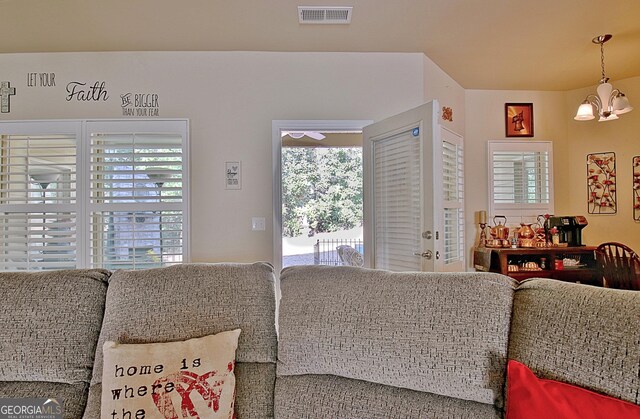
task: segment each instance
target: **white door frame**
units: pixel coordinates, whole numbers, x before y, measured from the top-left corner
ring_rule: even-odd
[[[281,174],[282,166],[282,144],[281,131],[360,131],[366,126],[374,122],[370,120],[272,120],[273,160],[273,254],[274,267],[278,275],[282,268],[282,195],[282,178]]]

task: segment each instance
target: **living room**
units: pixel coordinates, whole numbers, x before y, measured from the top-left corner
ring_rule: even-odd
[[[134,183],[127,196],[109,195],[107,152],[122,149],[118,134],[104,138],[89,129],[113,122],[129,126],[140,121],[158,123],[158,133],[173,123],[188,128],[178,142],[170,135],[154,148],[173,156],[184,150],[179,187],[172,165],[148,160],[142,183],[147,190],[130,223],[157,225],[160,245],[170,232],[162,230],[164,211],[187,211],[183,262],[160,269],[78,269],[69,271],[3,272],[0,341],[0,406],[10,397],[56,397],[65,402],[66,417],[146,417],[133,409],[144,395],[152,410],[176,394],[174,383],[159,375],[170,364],[196,373],[212,344],[173,351],[160,346],[160,353],[178,357],[155,362],[145,353],[135,361],[103,357],[112,346],[169,344],[234,332],[238,352],[209,368],[237,374],[236,387],[221,399],[238,417],[279,418],[504,417],[507,407],[507,363],[516,359],[531,368],[520,409],[540,418],[554,404],[544,398],[537,416],[527,392],[536,383],[561,381],[599,393],[623,412],[638,411],[640,354],[639,293],[544,279],[519,284],[503,274],[473,271],[472,250],[479,240],[478,214],[490,208],[488,141],[507,139],[505,103],[532,104],[534,135],[520,140],[553,142],[554,214],[586,216],[583,244],[617,241],[640,250],[640,223],[636,217],[633,157],[639,155],[640,111],[635,110],[609,122],[573,120],[580,103],[596,90],[601,69],[600,50],[590,40],[601,33],[614,34],[607,46],[607,76],[635,107],[640,97],[639,3],[627,1],[604,8],[593,0],[579,6],[544,0],[536,5],[491,3],[358,0],[353,3],[353,24],[363,48],[348,42],[350,26],[298,24],[294,1],[193,2],[189,7],[166,0],[96,2],[11,0],[0,2],[0,75],[2,102],[0,124],[64,123],[89,141],[75,172],[80,183],[95,175],[96,193],[87,184],[78,189],[94,227],[104,197],[117,198],[116,209],[139,191]],[[281,132],[274,132],[274,121],[379,121],[436,100],[439,124],[464,138],[464,217],[466,272],[391,272],[343,266],[297,266],[278,272],[274,159]],[[616,153],[617,211],[607,214],[588,214],[588,154]],[[24,172],[17,194],[29,195],[26,206],[54,196],[48,180]],[[567,401],[556,394],[552,398],[571,413],[597,411],[589,395]],[[90,227],[79,227],[88,244],[77,251],[87,268],[98,233]],[[194,411],[187,399],[211,385],[185,381],[186,395],[173,404]],[[37,232],[56,227],[47,214],[32,210]],[[115,389],[131,390],[131,404],[109,407]],[[162,381],[122,382],[145,371]],[[10,254],[12,229],[5,229],[2,243]],[[574,29],[561,41],[548,34]],[[69,208],[61,201],[51,210],[66,214]],[[281,31],[268,30],[271,18],[282,25]],[[516,36],[518,29],[528,29],[525,43]],[[151,401],[154,384],[164,396]],[[481,51],[473,54],[456,35]],[[385,15],[395,20],[382,32]]]
[[[595,89],[594,85],[566,91],[500,90],[464,89],[427,57],[419,53],[287,53],[265,52],[76,52],[2,54],[3,79],[18,87],[10,99],[11,111],[1,115],[2,120],[103,118],[122,118],[121,95],[130,92],[156,95],[158,118],[188,118],[190,122],[191,174],[191,260],[195,262],[273,260],[273,232],[272,159],[272,149],[271,126],[273,120],[379,120],[435,99],[453,111],[453,121],[442,123],[465,138],[466,220],[466,248],[470,250],[477,239],[475,212],[488,208],[488,192],[486,146],[488,140],[505,138],[504,103],[533,103],[535,130],[534,140],[551,140],[554,147],[555,213],[561,215],[585,215],[590,223],[584,231],[584,243],[594,245],[607,241],[618,241],[638,249],[638,224],[633,218],[631,157],[637,154],[633,141],[640,119],[633,112],[611,123],[581,122],[572,118],[584,97]],[[587,153],[615,152],[618,164],[618,211],[610,215],[588,215],[585,166]],[[108,99],[95,101],[66,100],[68,84],[75,81],[92,84],[103,81]],[[243,161],[243,182],[241,190],[224,190],[224,165],[226,161]],[[55,85],[47,87],[26,87],[27,74],[34,71],[55,74]],[[637,76],[613,82],[633,101],[640,89],[640,80]],[[265,231],[251,231],[251,218],[258,216],[268,220]],[[597,47],[591,45],[590,53],[597,74]]]

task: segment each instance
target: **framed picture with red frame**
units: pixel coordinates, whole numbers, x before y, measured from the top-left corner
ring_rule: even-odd
[[[506,137],[534,137],[533,109],[533,103],[505,103],[505,125]]]

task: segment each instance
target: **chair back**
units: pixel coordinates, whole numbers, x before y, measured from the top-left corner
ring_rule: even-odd
[[[595,251],[597,267],[604,281],[604,286],[611,288],[640,290],[640,259],[637,253],[627,246],[623,244],[614,242],[607,242],[599,245]]]
[[[364,267],[364,260],[361,254],[354,248],[350,246],[346,245],[341,245],[336,248],[343,265],[349,266]]]

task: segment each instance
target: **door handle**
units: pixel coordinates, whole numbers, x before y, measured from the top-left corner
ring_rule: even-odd
[[[421,253],[417,252],[414,253],[415,256],[420,256],[429,260],[432,259],[433,255],[432,251],[431,250],[427,250],[427,251]]]

